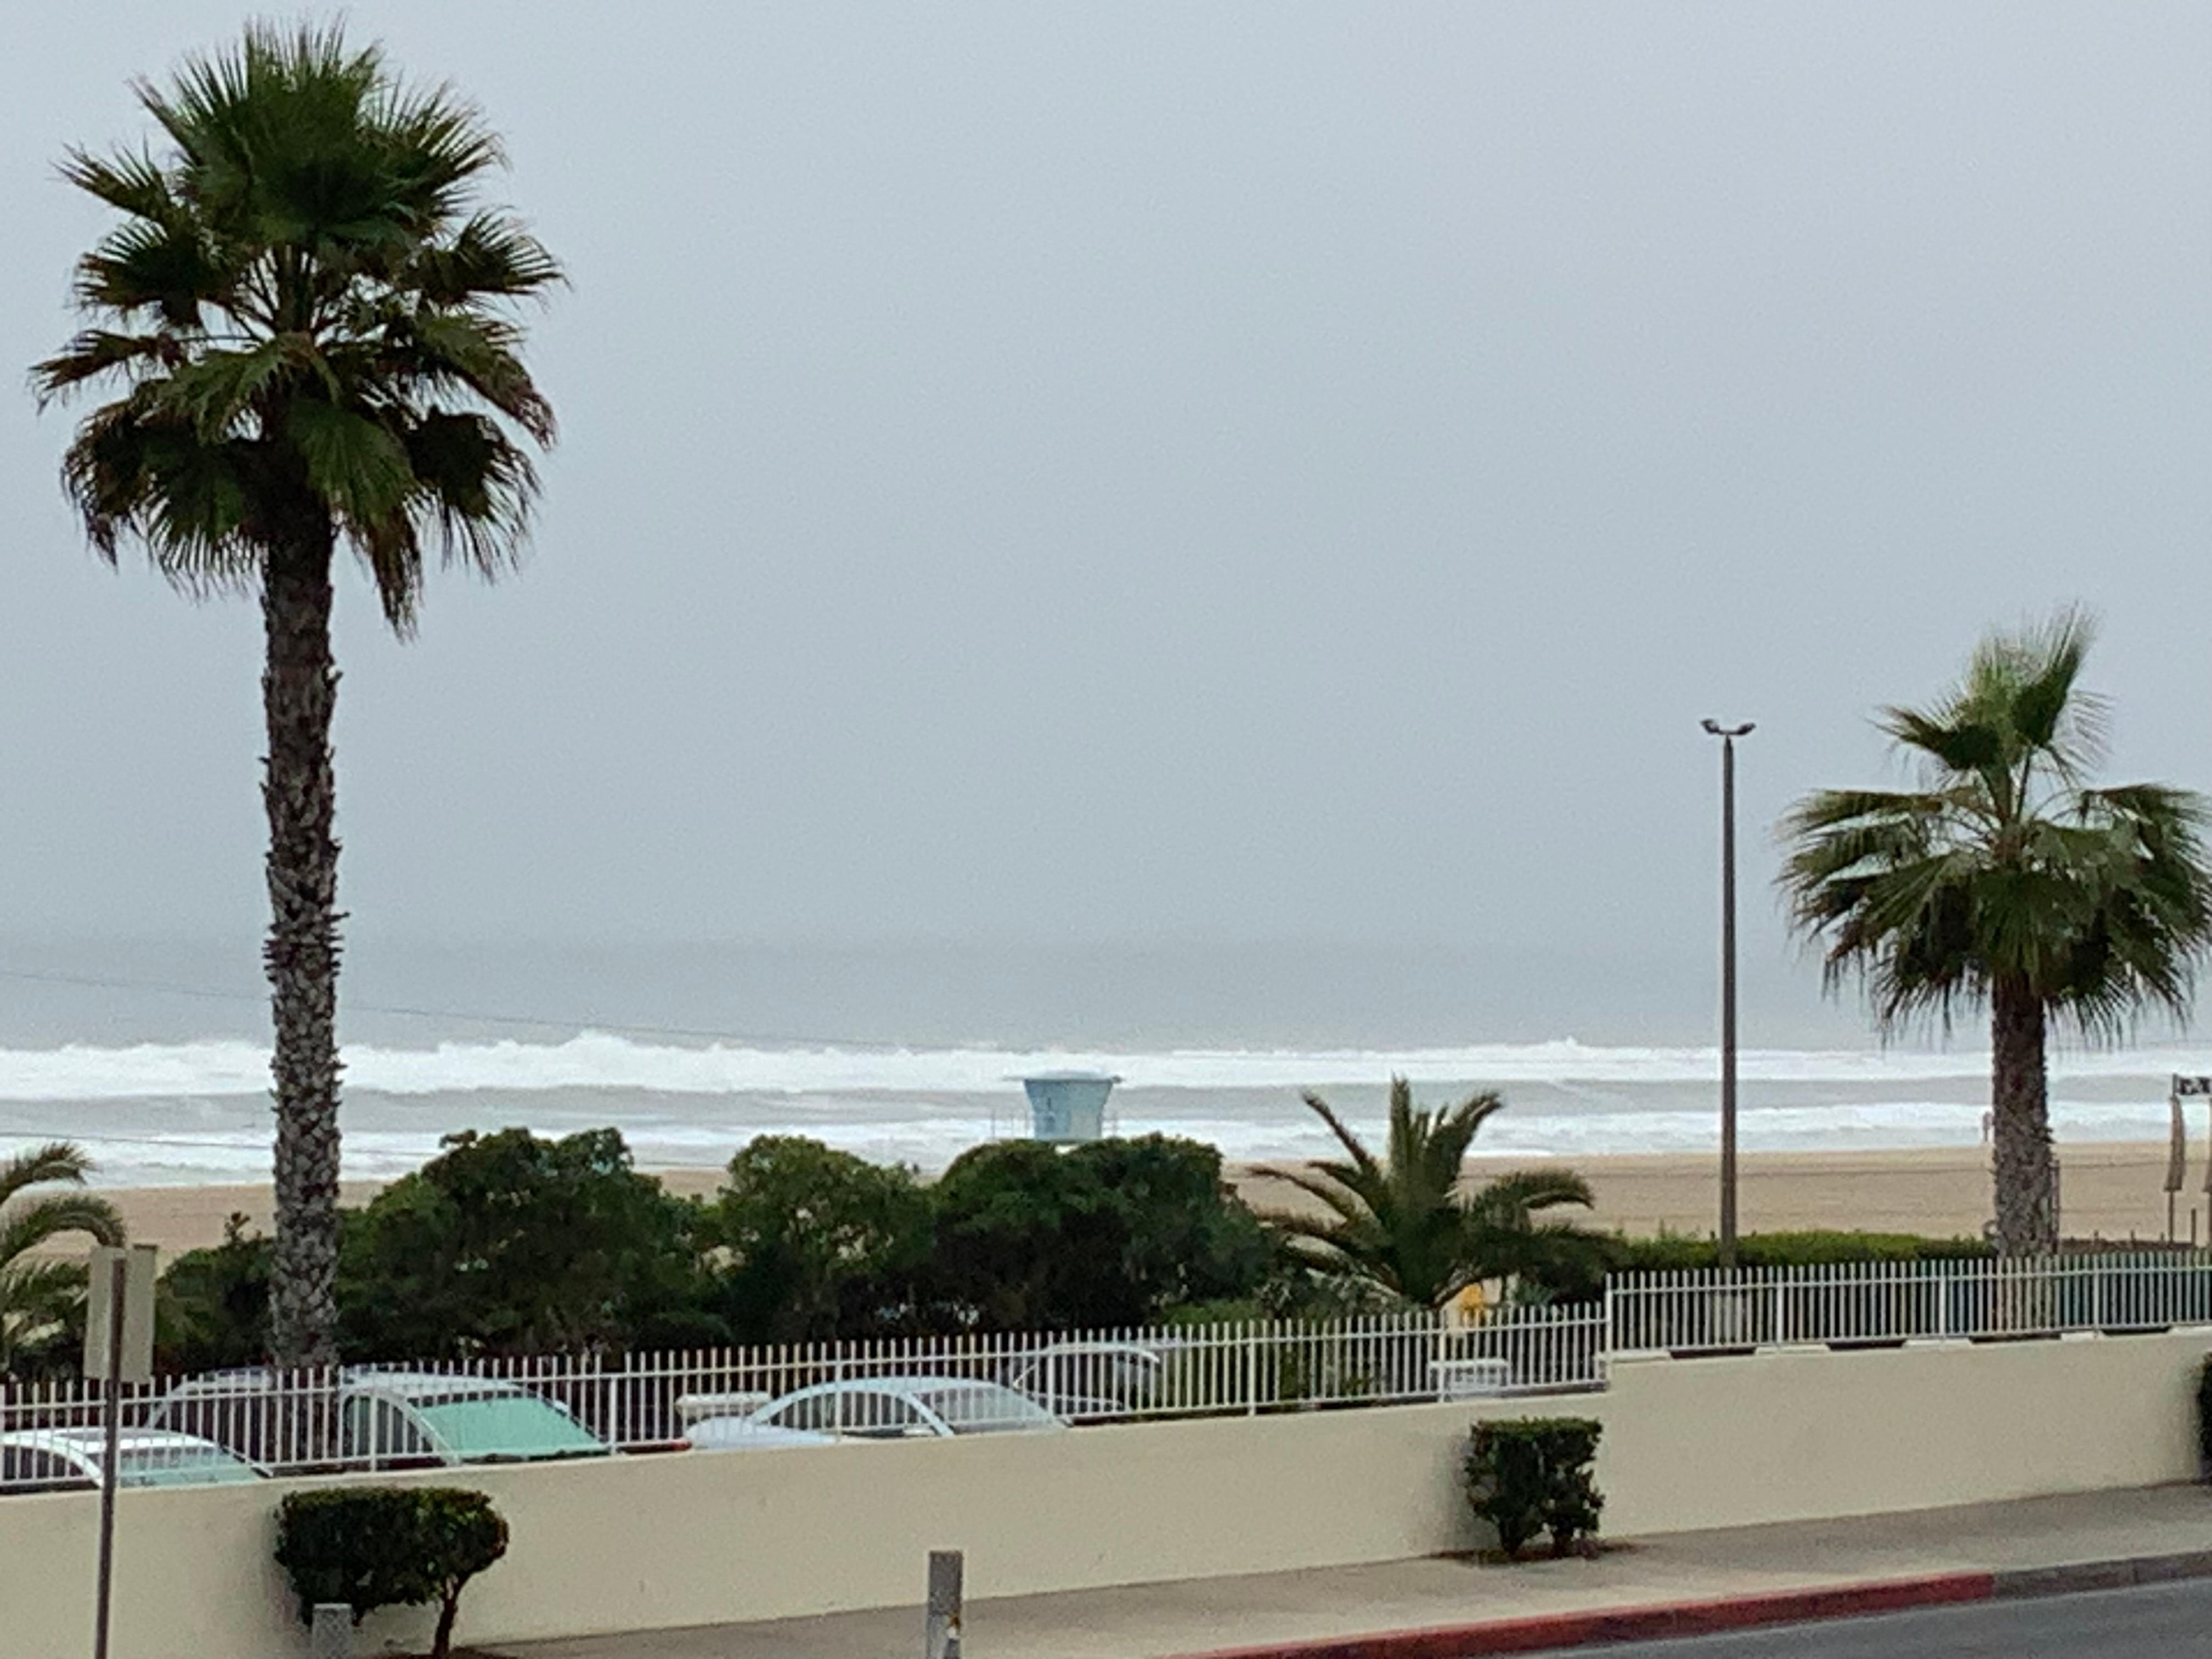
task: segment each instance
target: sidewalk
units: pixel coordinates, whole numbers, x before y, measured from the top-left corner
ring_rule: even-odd
[[[1917,1599],[1949,1600],[2063,1588],[2212,1571],[2212,1494],[2197,1486],[2166,1486],[2029,1499],[1965,1508],[1628,1540],[1600,1559],[1494,1566],[1433,1559],[1329,1570],[975,1601],[968,1606],[963,1645],[976,1659],[1139,1659],[1692,1602],[1724,1601],[1808,1590],[1928,1579]],[[915,1606],[804,1619],[497,1646],[479,1650],[503,1659],[907,1659],[923,1645],[918,1559]],[[1796,1596],[1769,1609],[1796,1617],[1820,1604]],[[2056,1571],[2112,1563],[2102,1575]],[[2145,1561],[2138,1576],[2120,1564]]]

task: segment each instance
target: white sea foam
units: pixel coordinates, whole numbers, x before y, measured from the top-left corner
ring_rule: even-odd
[[[1601,1048],[1562,1042],[1427,1049],[1190,1050],[1137,1053],[974,1047],[939,1049],[689,1047],[588,1033],[560,1043],[453,1042],[417,1049],[359,1046],[348,1050],[344,1123],[349,1173],[390,1176],[432,1157],[447,1131],[523,1125],[548,1135],[613,1123],[644,1165],[718,1165],[757,1133],[809,1134],[868,1157],[939,1169],[967,1146],[1023,1123],[1018,1076],[1046,1068],[1106,1069],[1127,1080],[1115,1097],[1123,1133],[1164,1132],[1206,1139],[1237,1162],[1304,1157],[1328,1150],[1326,1133],[1297,1100],[1301,1088],[1324,1090],[1358,1120],[1379,1112],[1381,1084],[1395,1073],[1410,1077],[1430,1101],[1483,1085],[1501,1087],[1510,1108],[1485,1132],[1484,1152],[1531,1158],[1707,1150],[1712,1145],[1715,1053],[1694,1048]],[[108,1184],[265,1179],[269,1153],[267,1053],[252,1042],[213,1041],[108,1048],[0,1049],[0,1152],[60,1135],[85,1142]],[[1742,1144],[1756,1151],[1976,1145],[1987,1091],[1984,1053],[1754,1051],[1743,1056]],[[2212,1070],[2201,1050],[2146,1048],[2054,1055],[2052,1117],[2062,1139],[2160,1139],[2168,1072]]]
[[[1419,1083],[1626,1086],[1705,1082],[1717,1075],[1717,1054],[1710,1048],[1593,1047],[1567,1038],[1543,1043],[1401,1050],[1361,1049],[1178,1050],[1149,1053],[977,1046],[941,1048],[787,1048],[659,1043],[590,1031],[557,1043],[447,1042],[425,1049],[354,1045],[343,1055],[349,1085],[396,1096],[601,1088],[667,1094],[1011,1094],[1024,1073],[1066,1068],[1114,1071],[1131,1087],[1206,1091],[1316,1088],[1373,1084],[1396,1073]],[[261,1095],[268,1089],[268,1050],[252,1042],[213,1040],[169,1044],[0,1049],[0,1101],[93,1101],[155,1097],[175,1100]],[[1975,1050],[1747,1051],[1740,1058],[1745,1082],[1865,1085],[1985,1078],[1989,1057]],[[2204,1067],[2205,1049],[2138,1049],[2057,1054],[2051,1069],[2056,1079],[2151,1077]]]

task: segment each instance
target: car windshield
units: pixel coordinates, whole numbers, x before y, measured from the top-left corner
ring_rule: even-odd
[[[944,1420],[956,1435],[1058,1427],[1060,1420],[1033,1401],[1003,1388],[971,1385],[918,1391],[914,1397]]]
[[[244,1461],[217,1447],[152,1446],[125,1449],[120,1455],[117,1469],[118,1484],[134,1486],[244,1483],[261,1479],[258,1471]]]
[[[1082,1395],[1129,1401],[1139,1398],[1154,1386],[1161,1368],[1159,1359],[1150,1354],[1104,1351],[1064,1350],[1045,1352],[1030,1363],[1016,1380],[1032,1391],[1044,1388],[1060,1395]]]
[[[418,1402],[415,1410],[445,1447],[461,1457],[538,1457],[605,1450],[604,1444],[563,1413],[547,1402],[530,1395],[501,1394]]]

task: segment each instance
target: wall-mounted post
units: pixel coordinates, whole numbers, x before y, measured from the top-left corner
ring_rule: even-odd
[[[313,1609],[310,1638],[310,1659],[352,1659],[354,1629],[353,1610],[348,1603],[317,1603]]]
[[[963,1553],[933,1551],[928,1557],[928,1569],[925,1659],[960,1659],[963,1584]]]

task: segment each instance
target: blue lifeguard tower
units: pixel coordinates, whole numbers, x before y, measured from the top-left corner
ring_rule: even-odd
[[[1106,1103],[1115,1085],[1121,1080],[1117,1075],[1087,1072],[1055,1072],[1024,1077],[1021,1080],[1030,1103],[1031,1138],[1045,1144],[1065,1145],[1098,1140],[1103,1137]]]

